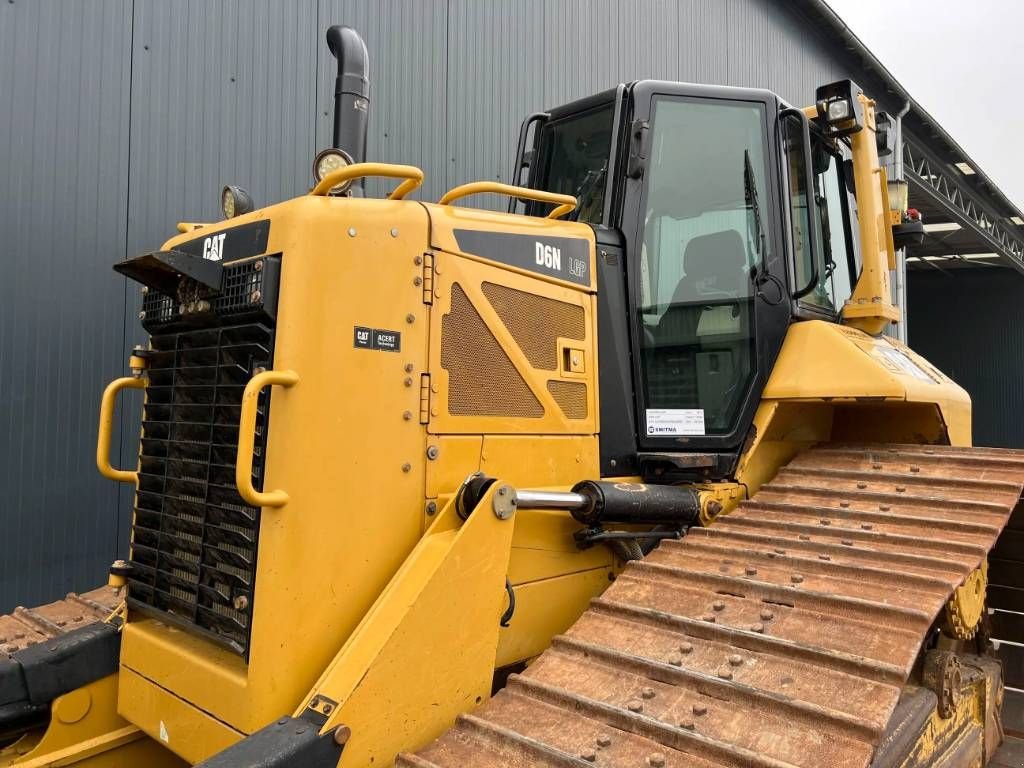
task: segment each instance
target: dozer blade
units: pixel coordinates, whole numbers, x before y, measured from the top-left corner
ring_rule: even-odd
[[[418,753],[399,756],[398,766],[425,768],[432,766],[727,766],[863,768],[871,763],[925,639],[955,588],[982,563],[1018,503],[1024,481],[1024,452],[925,446],[827,446],[802,453],[751,499],[708,529],[693,529],[683,541],[666,541],[644,560],[632,563],[566,634],[479,710],[460,717],[450,731]]]

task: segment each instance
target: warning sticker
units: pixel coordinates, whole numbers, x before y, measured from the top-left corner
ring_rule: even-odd
[[[646,436],[702,436],[706,434],[705,428],[704,409],[646,409]]]
[[[886,344],[875,344],[874,349],[874,357],[892,372],[905,374],[924,382],[931,383],[939,383],[937,379],[929,374],[914,362],[911,358],[901,351]]]

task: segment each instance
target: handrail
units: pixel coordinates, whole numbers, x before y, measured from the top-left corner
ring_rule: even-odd
[[[256,507],[282,507],[289,501],[289,496],[283,489],[266,492],[257,491],[252,484],[252,469],[258,400],[261,390],[266,387],[275,385],[290,388],[300,381],[298,374],[290,370],[275,371],[271,370],[257,374],[247,383],[242,396],[236,464],[236,486],[241,497],[249,504]]]
[[[122,389],[144,389],[148,381],[142,377],[131,376],[115,379],[105,389],[101,398],[96,455],[96,464],[99,471],[102,476],[114,481],[128,483],[136,483],[138,478],[137,470],[122,470],[112,467],[109,459],[115,406],[117,397]]]
[[[528,199],[540,202],[560,204],[549,213],[547,218],[556,219],[573,211],[577,205],[577,199],[570,195],[561,194],[489,181],[477,181],[458,186],[445,193],[437,203],[444,206],[473,194],[493,193]]]
[[[360,163],[343,167],[329,173],[311,190],[310,194],[317,196],[326,196],[331,189],[340,184],[353,179],[372,176],[379,177],[405,179],[387,198],[393,200],[400,200],[422,184],[424,175],[421,169],[408,165],[398,165],[382,163]]]

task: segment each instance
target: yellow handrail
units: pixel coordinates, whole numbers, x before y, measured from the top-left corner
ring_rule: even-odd
[[[547,218],[556,219],[573,211],[577,205],[577,200],[573,196],[488,181],[478,181],[465,184],[454,188],[445,193],[438,202],[441,205],[447,205],[454,201],[471,195],[483,193],[492,193],[533,200],[541,202],[560,204],[549,213]]]
[[[105,389],[101,398],[96,455],[96,466],[103,477],[119,482],[130,483],[137,483],[137,472],[132,470],[120,470],[112,467],[109,457],[115,406],[117,397],[120,391],[124,389],[142,389],[146,387],[147,379],[140,377],[123,377],[112,381]]]
[[[291,370],[275,371],[271,370],[256,374],[246,385],[242,397],[236,465],[236,485],[240,495],[249,504],[256,507],[282,507],[289,501],[289,496],[283,489],[264,492],[257,491],[252,484],[252,466],[256,424],[258,399],[261,389],[274,385],[290,388],[300,381],[298,374]]]
[[[423,171],[415,166],[380,163],[360,163],[341,168],[329,173],[311,190],[310,195],[322,196],[327,195],[330,190],[343,182],[358,178],[372,176],[405,179],[388,197],[392,200],[400,200],[421,185],[424,177]]]

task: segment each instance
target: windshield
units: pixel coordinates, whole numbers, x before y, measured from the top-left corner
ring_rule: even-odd
[[[546,123],[542,129],[539,143],[538,172],[532,183],[535,188],[575,196],[578,202],[577,209],[566,218],[589,223],[599,223],[603,213],[613,118],[613,103],[605,105]],[[544,215],[550,205],[533,203],[526,209],[530,215]]]
[[[645,195],[644,232],[639,264],[640,338],[647,437],[721,435],[732,432],[755,375],[754,290],[752,275],[769,247],[769,239],[761,235],[769,217],[766,208],[766,135],[764,106],[755,103],[655,97]]]

